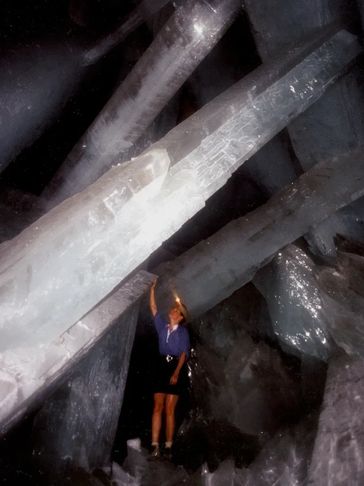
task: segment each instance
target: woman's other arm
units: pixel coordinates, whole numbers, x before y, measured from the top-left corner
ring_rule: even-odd
[[[179,360],[177,366],[170,380],[170,384],[174,385],[177,383],[180,371],[187,358],[187,356],[185,352],[184,352],[180,355]]]

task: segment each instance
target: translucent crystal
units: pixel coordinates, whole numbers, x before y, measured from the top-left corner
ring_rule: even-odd
[[[297,354],[304,353],[321,359],[326,360],[331,350],[329,333],[327,327],[327,320],[315,274],[315,263],[299,248],[291,244],[279,252],[276,258],[256,275],[254,282],[262,292],[267,301],[274,330],[284,347]]]
[[[126,158],[127,152],[143,133],[148,126],[177,91],[201,61],[210,51],[230,25],[242,4],[239,0],[186,0],[175,12],[105,106],[101,112],[71,152],[56,175],[47,192],[53,205],[82,190],[94,181],[115,163]]]
[[[230,295],[243,285],[252,279],[258,269],[262,267],[281,249],[301,236],[341,207],[362,196],[364,191],[364,169],[361,152],[340,157],[316,166],[276,194],[264,205],[245,216],[231,222],[214,235],[200,243],[173,261],[159,268],[157,272],[163,274],[156,291],[160,301],[166,307],[170,305],[173,292],[177,293],[187,305],[191,316],[202,314]]]
[[[233,171],[295,116],[315,101],[360,51],[356,38],[344,31],[339,31],[325,40],[316,39],[309,46],[285,56],[283,60],[260,70],[232,87],[172,131],[143,155],[125,166],[116,166],[85,191],[67,200],[37,221],[12,241],[4,243],[0,249],[0,321],[1,350],[37,343],[47,344],[65,331],[101,300],[164,241],[203,206],[206,199],[224,184]],[[301,235],[308,227],[363,193],[361,166],[356,157],[348,157],[346,168],[340,171],[334,161],[315,170],[312,177],[297,182],[249,218],[232,223],[210,246],[210,241],[201,243],[203,258],[191,259],[196,278],[191,273],[191,264],[184,268],[177,263],[176,277],[184,281],[183,272],[187,272],[188,301],[193,311],[205,310],[240,287],[246,278],[250,279],[258,267],[282,246]],[[215,267],[218,277],[213,273],[206,274],[206,259],[210,260],[209,249],[223,256]],[[233,260],[238,253],[243,260],[241,265]],[[283,230],[284,221],[290,229],[289,236]],[[236,279],[238,272],[245,277]],[[201,288],[210,290],[201,294]],[[278,223],[276,227],[272,223],[275,219]]]
[[[307,170],[320,161],[358,149],[364,145],[364,98],[362,86],[362,74],[360,66],[356,66],[325,93],[323,97],[303,114],[286,126],[296,156],[303,169]],[[250,21],[253,26],[253,34],[259,51],[264,62],[269,62],[272,57],[293,46],[299,45],[318,31],[331,24],[352,22],[352,18],[357,15],[354,4],[340,0],[321,0],[317,2],[301,0],[293,0],[288,3],[284,0],[264,0],[260,1],[248,0],[245,5]],[[360,223],[354,220],[355,209],[348,207],[345,215],[341,213],[331,216],[322,224],[312,229],[306,237],[314,253],[329,258],[335,255],[334,237],[337,232],[348,235],[354,230],[360,230]],[[351,213],[352,217],[350,223],[346,215]]]
[[[72,369],[74,374],[61,388],[58,399],[48,401],[49,415],[43,410],[43,422],[49,421],[49,434],[44,434],[45,441],[53,444],[45,454],[45,460],[54,453],[53,461],[59,463],[67,452],[63,447],[70,450],[73,446],[75,462],[83,460],[95,465],[100,456],[105,458],[105,447],[100,447],[100,442],[111,447],[121,405],[136,324],[135,305],[148,287],[152,279],[152,275],[141,271],[64,333],[55,336],[53,340],[36,342],[23,342],[21,346],[9,349],[0,353],[0,427],[2,433],[19,420],[31,409],[45,400],[59,379]],[[86,421],[88,433],[84,437],[82,454],[77,443],[73,443],[72,436],[85,427]],[[108,360],[111,355],[110,338],[117,354],[113,361],[114,366],[108,365]],[[122,321],[110,337],[111,326],[116,323],[123,313]],[[74,417],[69,410],[82,410],[88,410],[88,414],[76,413]],[[89,404],[92,400],[95,404],[100,400],[99,406],[90,409]],[[88,353],[87,358],[78,364],[79,359]],[[93,439],[98,440],[98,447],[93,447]],[[103,335],[108,333],[107,337],[100,340]],[[118,340],[120,346],[114,346]]]

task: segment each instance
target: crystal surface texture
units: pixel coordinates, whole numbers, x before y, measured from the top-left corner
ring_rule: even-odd
[[[1,350],[33,343],[45,344],[66,330],[84,315],[185,222],[204,206],[205,201],[225,183],[233,171],[285,126],[291,120],[319,98],[326,89],[359,53],[360,47],[355,37],[345,31],[341,30],[324,39],[320,37],[298,51],[292,52],[282,60],[255,72],[212,101],[198,112],[170,132],[159,142],[137,159],[123,166],[114,167],[86,190],[72,197],[52,210],[11,241],[3,243],[0,249],[0,268]],[[348,170],[342,176],[342,185],[331,198],[316,174],[311,183],[323,194],[322,210],[315,213],[321,217],[346,203],[350,185],[352,200],[359,191],[351,178],[359,171],[357,184],[361,176],[357,159],[349,159],[348,164],[352,164],[352,177]],[[322,169],[334,177],[328,181],[336,182],[337,170]],[[298,191],[297,200],[305,196]],[[282,210],[284,205],[275,203]]]
[[[53,205],[83,189],[93,182],[115,163],[126,158],[127,152],[143,133],[148,126],[177,91],[196,67],[210,51],[230,25],[241,6],[240,0],[187,0],[181,4],[169,20],[162,28],[153,42],[112,96],[95,120],[73,149],[56,175],[51,187],[48,191]]]

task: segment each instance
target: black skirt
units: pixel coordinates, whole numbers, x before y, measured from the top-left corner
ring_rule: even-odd
[[[179,358],[177,357],[169,357],[167,360],[167,356],[159,355],[159,359],[156,368],[154,383],[154,393],[160,393],[176,395],[180,395],[186,391],[188,386],[188,376],[186,362],[182,367],[179,373],[179,377],[177,383],[174,385],[170,384],[170,380],[178,364]]]

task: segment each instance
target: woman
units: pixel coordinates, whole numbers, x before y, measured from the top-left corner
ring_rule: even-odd
[[[185,326],[181,325],[186,317],[186,308],[179,302],[169,310],[168,317],[168,321],[162,318],[158,312],[155,297],[155,290],[156,282],[155,280],[150,289],[150,308],[154,319],[154,323],[158,334],[159,344],[159,359],[157,377],[154,389],[154,406],[152,420],[152,457],[160,457],[159,439],[162,421],[162,413],[165,409],[166,419],[166,433],[165,454],[170,457],[173,440],[175,425],[175,410],[179,397],[184,386],[187,382],[187,375],[186,362],[189,356],[190,348],[190,341],[188,332]]]

